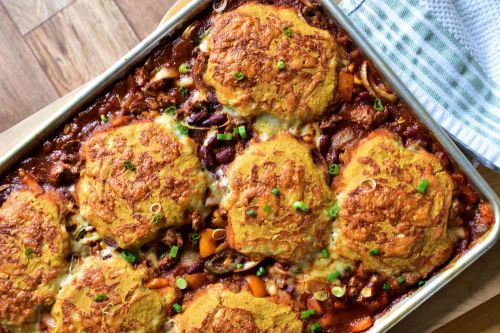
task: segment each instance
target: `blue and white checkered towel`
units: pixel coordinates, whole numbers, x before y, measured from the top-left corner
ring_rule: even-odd
[[[374,47],[427,109],[435,120],[462,146],[488,167],[500,170],[500,0],[345,0],[339,5],[372,43]]]

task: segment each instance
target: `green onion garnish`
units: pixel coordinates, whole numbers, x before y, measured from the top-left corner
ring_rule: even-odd
[[[321,252],[322,258],[327,258],[329,257],[329,253],[327,249],[322,249]]]
[[[340,166],[337,164],[331,164],[328,168],[328,172],[329,174],[334,176],[339,174],[340,170]]]
[[[259,267],[256,273],[257,276],[259,277],[263,276],[266,272],[264,267]]]
[[[316,300],[320,301],[324,301],[328,299],[329,297],[329,293],[326,291],[317,291],[316,293],[315,291],[313,295]]]
[[[285,69],[285,61],[283,60],[279,60],[277,63],[277,67],[280,71],[281,70]]]
[[[331,291],[334,296],[339,298],[345,295],[345,289],[343,287],[337,286],[333,286],[335,287],[332,287]]]
[[[313,309],[309,309],[307,310],[301,311],[301,318],[303,319],[308,318],[316,314],[316,311]]]
[[[242,139],[246,139],[247,138],[247,134],[245,126],[241,125],[243,126],[238,126],[238,128],[237,129],[239,134]]]
[[[310,328],[310,332],[312,333],[316,333],[320,332],[322,328],[320,324],[318,323],[315,323],[311,324]]]
[[[184,97],[187,97],[189,95],[189,91],[188,89],[184,87],[180,87],[179,89],[179,93]]]
[[[417,191],[422,194],[425,193],[426,190],[429,185],[429,181],[427,179],[423,179],[419,184],[417,188]]]
[[[370,256],[376,256],[380,254],[380,249],[378,248],[374,248],[369,251]]]
[[[104,115],[100,115],[101,123],[103,123],[103,124],[108,122],[109,120],[109,118]]]
[[[192,244],[196,245],[201,237],[199,233],[197,232],[193,232],[191,235],[191,240]]]
[[[335,218],[339,212],[340,211],[340,207],[338,203],[339,202],[335,202],[331,207],[326,210],[327,216],[331,218]]]
[[[124,161],[122,164],[124,168],[128,170],[135,171],[136,169],[134,165],[129,161]]]
[[[183,125],[179,123],[177,125],[176,123],[176,127],[175,125],[177,131],[182,135],[188,135],[189,131],[189,129]]]
[[[291,28],[287,27],[284,27],[282,30],[282,31],[285,36],[290,38],[292,36],[292,32]]]
[[[174,246],[171,247],[170,252],[169,254],[171,258],[176,258],[178,253],[179,248],[177,248],[179,247],[174,245]]]
[[[252,217],[256,216],[256,214],[255,210],[251,209],[250,209],[246,211],[246,215],[250,217]]]
[[[123,250],[121,253],[121,255],[125,260],[131,264],[133,264],[136,262],[137,258],[137,254],[129,250]]]
[[[423,287],[424,286],[426,282],[424,280],[420,280],[418,283],[418,287]]]
[[[162,111],[165,112],[163,113],[173,116],[177,110],[177,106],[175,105],[171,105]]]
[[[403,284],[405,282],[405,278],[402,276],[398,276],[396,279],[396,280],[399,284]]]
[[[241,269],[245,266],[241,263],[238,263],[236,266],[237,269]]]
[[[216,137],[217,140],[222,141],[228,141],[232,140],[232,134],[230,133],[218,133]]]
[[[303,212],[308,212],[309,210],[309,206],[305,203],[301,201],[297,201],[293,203],[293,208],[300,210]]]
[[[185,63],[184,63],[179,66],[179,71],[181,74],[185,74],[190,72],[191,69],[190,68],[189,64]]]
[[[162,220],[163,219],[163,215],[159,213],[155,214],[154,214],[151,220],[152,225],[153,224],[156,224]]]
[[[382,286],[382,289],[385,290],[386,290],[386,291],[391,289],[391,287],[390,283],[386,282],[384,282]]]
[[[94,301],[99,302],[100,302],[104,301],[108,299],[107,295],[103,294],[98,294],[94,296]]]
[[[275,196],[279,196],[280,194],[280,190],[276,187],[272,189],[271,193]]]
[[[328,282],[332,282],[340,277],[340,272],[336,271],[332,272],[327,275],[327,280]]]
[[[235,72],[234,71],[233,76],[237,81],[240,81],[244,79],[245,77],[245,75],[241,72]]]
[[[30,248],[26,248],[24,254],[25,252],[25,256],[28,258],[31,258],[33,255],[33,250]]]
[[[180,289],[182,290],[187,288],[188,284],[186,280],[185,279],[181,277],[177,277],[176,280],[176,286]]]
[[[381,99],[377,98],[374,103],[373,108],[378,112],[382,112],[384,109],[384,105],[382,103]]]
[[[271,209],[272,208],[268,205],[264,205],[263,207],[263,211],[267,213],[270,213]]]
[[[172,305],[173,308],[176,313],[180,313],[182,310],[182,306],[180,304],[176,303]]]

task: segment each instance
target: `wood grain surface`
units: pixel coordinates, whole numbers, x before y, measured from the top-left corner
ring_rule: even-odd
[[[15,142],[11,139],[24,135],[46,115],[51,113],[71,97],[71,93],[56,101],[56,99],[72,89],[78,87],[97,75],[153,29],[174,0],[0,0],[0,72],[3,78],[0,84],[0,133],[50,102],[55,102],[0,135],[0,154],[5,151]],[[466,271],[390,331],[409,333],[415,332],[463,333],[467,332],[482,333],[500,332],[500,295],[500,243]],[[500,195],[500,175],[480,166],[479,171],[496,191]],[[167,16],[184,6],[188,0],[181,0],[172,6]]]

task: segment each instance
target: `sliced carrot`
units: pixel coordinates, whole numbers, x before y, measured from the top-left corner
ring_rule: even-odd
[[[352,323],[351,324],[351,332],[362,332],[366,330],[372,326],[373,324],[373,318],[370,316],[363,318],[357,320]]]
[[[260,278],[255,275],[248,275],[247,277],[246,275],[246,280],[253,295],[257,297],[264,297],[268,295],[264,281]]]
[[[146,283],[146,287],[152,289],[159,289],[167,286],[170,285],[170,281],[167,278],[159,277],[151,280]]]
[[[215,253],[217,245],[215,240],[213,239],[212,235],[213,229],[211,229],[207,228],[202,231],[200,235],[200,244],[199,251],[200,257],[205,258]]]
[[[335,322],[335,316],[333,313],[329,312],[321,316],[321,317],[318,321],[322,328],[327,328],[333,326]]]
[[[184,277],[188,283],[188,286],[192,289],[196,289],[202,286],[205,281],[206,281],[206,277],[204,273],[196,273],[192,274],[189,274]]]
[[[345,71],[341,71],[338,76],[338,80],[339,84],[338,90],[341,97],[344,102],[348,102],[350,101],[352,97],[353,87],[354,77],[352,74]]]
[[[315,310],[317,315],[321,315],[323,314],[323,310],[320,303],[314,298],[312,297],[307,300],[307,305],[309,309],[313,309]]]

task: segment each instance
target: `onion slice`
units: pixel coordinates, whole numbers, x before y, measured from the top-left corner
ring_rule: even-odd
[[[218,13],[221,13],[226,8],[228,0],[222,0],[221,4],[217,7],[216,5],[216,1],[213,2],[213,10]]]
[[[361,66],[360,72],[363,84],[367,90],[372,96],[380,98],[392,102],[396,101],[399,98],[395,94],[389,93],[386,88],[375,84],[371,79],[368,72],[368,62],[364,61]]]

